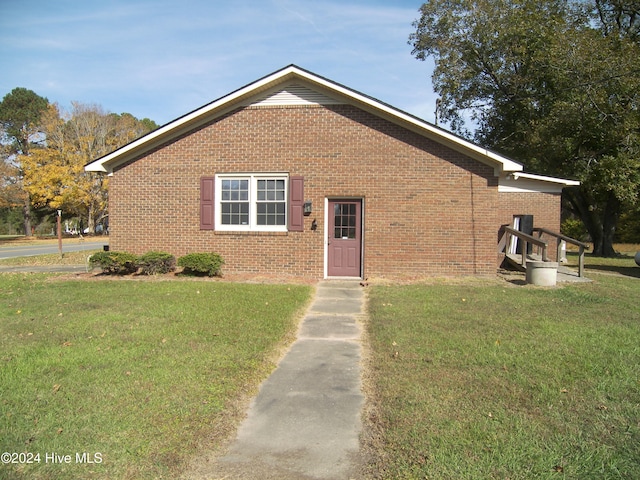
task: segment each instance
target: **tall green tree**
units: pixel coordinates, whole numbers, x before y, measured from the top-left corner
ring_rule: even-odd
[[[414,23],[416,30],[409,39],[418,60],[432,56],[437,64],[433,74],[434,85],[441,98],[439,115],[458,133],[469,136],[468,119],[476,127],[474,135],[476,141],[523,162],[530,171],[579,179],[583,183],[577,188],[567,189],[566,194],[575,213],[580,216],[594,242],[594,253],[606,256],[613,255],[613,237],[618,217],[626,207],[638,201],[640,193],[640,49],[638,42],[638,15],[640,3],[620,0],[568,1],[560,0],[430,0],[421,7],[421,18]]]
[[[4,97],[0,105],[0,133],[2,137],[2,162],[0,178],[0,205],[7,206],[13,206],[22,205],[24,221],[24,231],[27,236],[31,236],[31,202],[28,194],[23,187],[23,171],[18,158],[28,156],[33,146],[42,140],[40,125],[40,120],[48,105],[48,100],[29,89],[19,87],[14,89]]]

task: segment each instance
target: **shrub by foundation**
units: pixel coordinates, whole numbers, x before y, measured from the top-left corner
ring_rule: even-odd
[[[198,275],[221,276],[221,268],[224,263],[224,261],[220,255],[216,253],[192,253],[179,258],[178,261],[178,265],[184,268],[183,273],[190,275]]]
[[[146,275],[165,274],[174,271],[176,267],[176,260],[175,256],[165,252],[150,251],[142,255],[138,260],[138,265],[141,269],[141,273]]]
[[[125,275],[135,273],[138,269],[138,256],[124,252],[116,252],[110,251],[108,252],[98,252],[92,255],[89,260],[90,267],[100,267],[105,274]]]

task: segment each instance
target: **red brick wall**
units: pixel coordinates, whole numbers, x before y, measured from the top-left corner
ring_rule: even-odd
[[[499,198],[493,169],[419,135],[351,106],[341,105],[331,107],[241,108],[116,170],[110,182],[110,244],[112,249],[140,254],[150,250],[161,250],[180,256],[189,252],[212,251],[220,253],[225,259],[224,271],[230,273],[269,273],[322,278],[324,271],[324,202],[327,197],[355,197],[363,199],[364,277],[408,278],[447,275],[495,275],[496,235],[503,218],[498,215]],[[304,176],[305,198],[313,201],[313,213],[305,219],[305,232],[245,234],[199,230],[199,178],[217,173],[242,173],[282,172]],[[314,218],[319,226],[315,232],[309,228]]]
[[[546,228],[555,232],[560,232],[561,193],[515,193],[499,192],[500,208],[500,225],[506,225],[513,226],[513,215],[533,215],[533,219],[534,227]],[[544,235],[543,240],[547,241],[549,245],[548,255],[550,259],[554,260],[556,256],[556,251],[557,244],[555,239]]]

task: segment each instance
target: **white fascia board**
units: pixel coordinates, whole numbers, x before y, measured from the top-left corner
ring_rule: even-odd
[[[444,140],[450,144],[456,145],[476,154],[478,159],[486,158],[496,169],[498,174],[504,172],[520,172],[524,169],[522,165],[508,158],[474,144],[391,106],[343,86],[305,71],[293,67],[294,72],[309,81],[341,94],[369,107],[378,112],[383,112],[389,117],[396,118],[423,131],[427,131],[431,136]]]
[[[535,180],[546,182],[556,183],[561,184],[564,186],[576,186],[581,185],[579,181],[564,179],[555,177],[551,177],[521,172],[513,174],[514,179],[517,180],[520,178]]]
[[[291,68],[289,67],[266,77],[216,100],[177,119],[122,147],[86,165],[84,171],[103,172],[111,173],[113,167],[129,159],[139,153],[158,144],[188,128],[193,128],[203,121],[209,120],[209,114],[229,105],[235,105],[236,100],[262,90],[267,86],[291,74]],[[112,166],[108,164],[116,160]]]
[[[524,169],[521,164],[474,144],[391,106],[334,82],[299,68],[293,64],[281,70],[256,81],[177,119],[105,156],[84,166],[86,171],[105,172],[111,173],[114,167],[131,159],[136,155],[156,146],[170,138],[209,120],[215,115],[220,115],[243,99],[262,91],[291,77],[301,78],[332,93],[337,93],[377,114],[382,114],[393,121],[409,126],[421,133],[444,142],[453,148],[461,150],[478,160],[493,167],[497,175],[506,172],[520,172]]]
[[[498,191],[501,193],[561,193],[564,187],[581,185],[579,181],[570,180],[553,177],[544,176],[519,172],[500,177]]]

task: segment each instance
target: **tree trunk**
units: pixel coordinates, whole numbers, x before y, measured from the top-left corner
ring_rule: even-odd
[[[597,218],[598,230],[592,231],[587,228],[592,238],[594,246],[593,253],[595,256],[606,257],[614,257],[616,253],[613,247],[613,243],[615,231],[619,214],[620,205],[618,200],[611,193],[602,211],[601,218]],[[591,217],[597,217],[597,213],[593,209],[587,212]]]
[[[612,194],[610,194],[603,209],[598,209],[594,207],[594,202],[585,193],[580,187],[566,189],[565,192],[571,204],[575,214],[578,215],[583,222],[590,236],[593,243],[593,255],[604,257],[612,257],[616,254],[613,248],[613,240],[620,211],[620,204],[617,198]]]
[[[620,212],[620,203],[613,193],[610,193],[605,207],[602,221],[603,229],[603,240],[602,249],[599,255],[605,257],[612,257],[616,255],[616,253],[613,247],[613,242],[616,228]]]
[[[96,214],[94,205],[89,205],[88,210],[87,221],[88,219],[88,234],[94,234],[95,232],[95,224],[96,226],[95,218]]]
[[[32,236],[31,212],[30,200],[28,195],[24,202],[23,207],[23,221],[25,236],[29,237]]]

